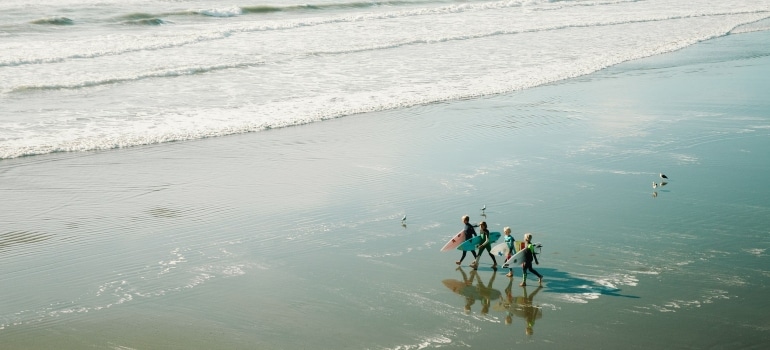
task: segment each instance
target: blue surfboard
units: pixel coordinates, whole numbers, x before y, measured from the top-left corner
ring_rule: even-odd
[[[478,235],[468,240],[467,240],[458,246],[456,249],[466,251],[475,250],[477,245],[483,242],[483,236]],[[496,242],[501,236],[501,232],[490,232],[490,237],[491,243]]]

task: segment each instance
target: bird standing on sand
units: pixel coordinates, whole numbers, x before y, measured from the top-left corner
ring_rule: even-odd
[[[486,206],[485,203],[481,209],[482,212],[486,210]]]
[[[652,185],[653,188],[657,188],[658,186],[659,185],[655,182],[653,182]]]
[[[401,221],[404,222],[405,222],[407,218],[406,214],[402,217]]]
[[[668,178],[665,174],[661,173],[660,172],[659,177],[662,179],[668,179]]]

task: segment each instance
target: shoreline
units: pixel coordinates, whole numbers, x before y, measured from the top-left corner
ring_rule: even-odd
[[[61,154],[0,162],[6,207],[0,217],[0,260],[7,271],[0,331],[8,347],[195,348],[201,347],[362,349],[494,347],[504,341],[536,348],[634,345],[684,347],[732,346],[761,347],[769,338],[762,312],[767,288],[767,228],[770,206],[765,180],[770,125],[764,93],[769,85],[768,33],[753,33],[711,41],[663,56],[626,63],[590,75],[511,94],[354,116],[288,128],[203,140],[79,154]],[[546,277],[543,290],[520,289],[521,271],[508,281],[505,268],[493,271],[484,257],[477,273],[453,265],[460,252],[439,253],[440,246],[461,228],[460,217],[466,213],[474,223],[484,218],[494,232],[510,225],[516,238],[529,231],[545,246],[537,269]],[[509,293],[513,301],[530,302],[542,310],[531,335],[526,334],[528,320],[504,305]],[[443,285],[442,280],[468,280],[494,300],[456,293]],[[670,175],[670,182],[656,191],[650,185],[662,171]],[[738,325],[720,333],[727,323]]]

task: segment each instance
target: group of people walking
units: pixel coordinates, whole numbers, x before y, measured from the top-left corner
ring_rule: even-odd
[[[487,225],[485,221],[481,221],[478,226],[480,230],[479,235],[483,238],[481,243],[477,246],[478,252],[471,250],[474,260],[469,266],[476,271],[480,258],[485,250],[493,261],[492,269],[497,271],[497,263],[495,255],[491,253],[492,243]],[[535,247],[531,242],[532,234],[528,233],[524,235],[526,253],[524,261],[522,265],[523,280],[520,285],[526,286],[528,271],[531,272],[537,276],[539,284],[542,284],[543,276],[532,267],[532,262],[538,263]],[[506,257],[506,262],[515,252],[514,241],[510,227],[505,227],[504,232],[505,236],[504,240],[507,245],[508,253]],[[467,240],[477,236],[474,225],[470,224],[470,219],[468,215],[461,217],[465,227],[463,231],[465,236],[464,239]],[[460,260],[456,261],[456,265],[460,265],[467,255],[467,251],[463,251]],[[509,266],[510,272],[505,276],[513,278],[513,268]]]

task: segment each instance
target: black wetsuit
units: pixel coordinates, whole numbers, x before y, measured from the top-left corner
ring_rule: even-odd
[[[526,283],[527,275],[527,271],[530,271],[540,278],[544,277],[532,267],[532,261],[537,262],[537,259],[533,244],[527,242],[526,248],[528,253],[525,253],[525,261],[522,265],[523,275],[523,282],[521,283]]]
[[[470,223],[466,223],[464,231],[465,235],[465,238],[466,242],[469,238],[470,239],[477,235],[476,234],[474,227]],[[464,259],[466,257],[467,251],[463,251],[461,258],[458,263],[461,263]],[[471,250],[472,256],[473,254],[474,260],[477,256],[475,250]]]

